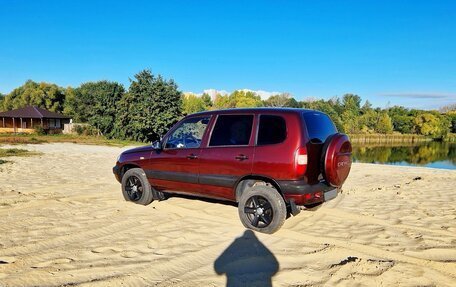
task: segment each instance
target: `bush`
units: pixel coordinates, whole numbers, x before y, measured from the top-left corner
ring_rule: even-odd
[[[38,126],[36,127],[35,128],[35,133],[39,135],[46,135],[46,131],[42,126]]]
[[[84,125],[78,124],[80,125],[75,125],[74,129],[77,134],[80,135],[88,136],[89,135],[98,135],[99,133],[98,129],[89,125]]]

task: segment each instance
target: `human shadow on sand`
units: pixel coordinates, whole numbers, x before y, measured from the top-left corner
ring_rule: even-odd
[[[215,272],[220,275],[225,274],[227,278],[227,282],[226,286],[230,287],[235,286],[272,286],[272,277],[279,271],[279,264],[273,253],[264,245],[260,242],[252,230],[246,230],[242,236],[235,239],[231,245],[218,257],[214,263]]]

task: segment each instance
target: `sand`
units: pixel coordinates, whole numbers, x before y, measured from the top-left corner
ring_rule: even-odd
[[[7,158],[14,162],[0,165],[0,286],[226,286],[258,286],[294,286],[456,286],[456,171],[355,163],[341,195],[317,209],[302,211],[298,216],[289,218],[281,229],[273,235],[255,233],[245,230],[239,220],[236,207],[226,203],[176,197],[146,206],[140,206],[124,201],[119,184],[114,178],[111,170],[117,156],[124,148],[57,143],[59,144],[27,145],[19,147],[42,152],[38,157]]]

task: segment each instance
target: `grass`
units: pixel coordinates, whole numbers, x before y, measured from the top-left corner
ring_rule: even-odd
[[[432,138],[427,137],[422,135],[410,134],[400,134],[395,133],[391,134],[350,134],[350,139],[352,143],[410,143],[423,142],[432,141]]]
[[[145,145],[145,143],[133,141],[124,140],[108,139],[102,136],[88,136],[68,134],[45,135],[31,134],[0,134],[0,144],[29,144],[52,143],[67,142],[81,144],[99,145],[116,146],[139,145]]]
[[[0,159],[0,164],[3,164],[8,162],[8,161]]]
[[[24,149],[11,148],[7,149],[0,148],[0,157],[22,156],[28,156],[40,154],[37,152],[35,152]],[[0,160],[1,161],[0,163],[4,163],[7,161],[1,160]]]

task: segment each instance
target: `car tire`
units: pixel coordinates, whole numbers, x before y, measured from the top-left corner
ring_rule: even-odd
[[[253,230],[264,233],[271,234],[279,230],[285,221],[287,214],[286,204],[283,198],[275,188],[268,186],[258,185],[260,186],[254,186],[243,192],[239,200],[238,209],[240,219],[244,226]]]
[[[146,176],[145,172],[140,168],[132,168],[125,172],[122,178],[122,192],[125,200],[134,202],[135,203],[143,205],[148,205],[154,200],[154,196],[152,188],[149,183]]]

